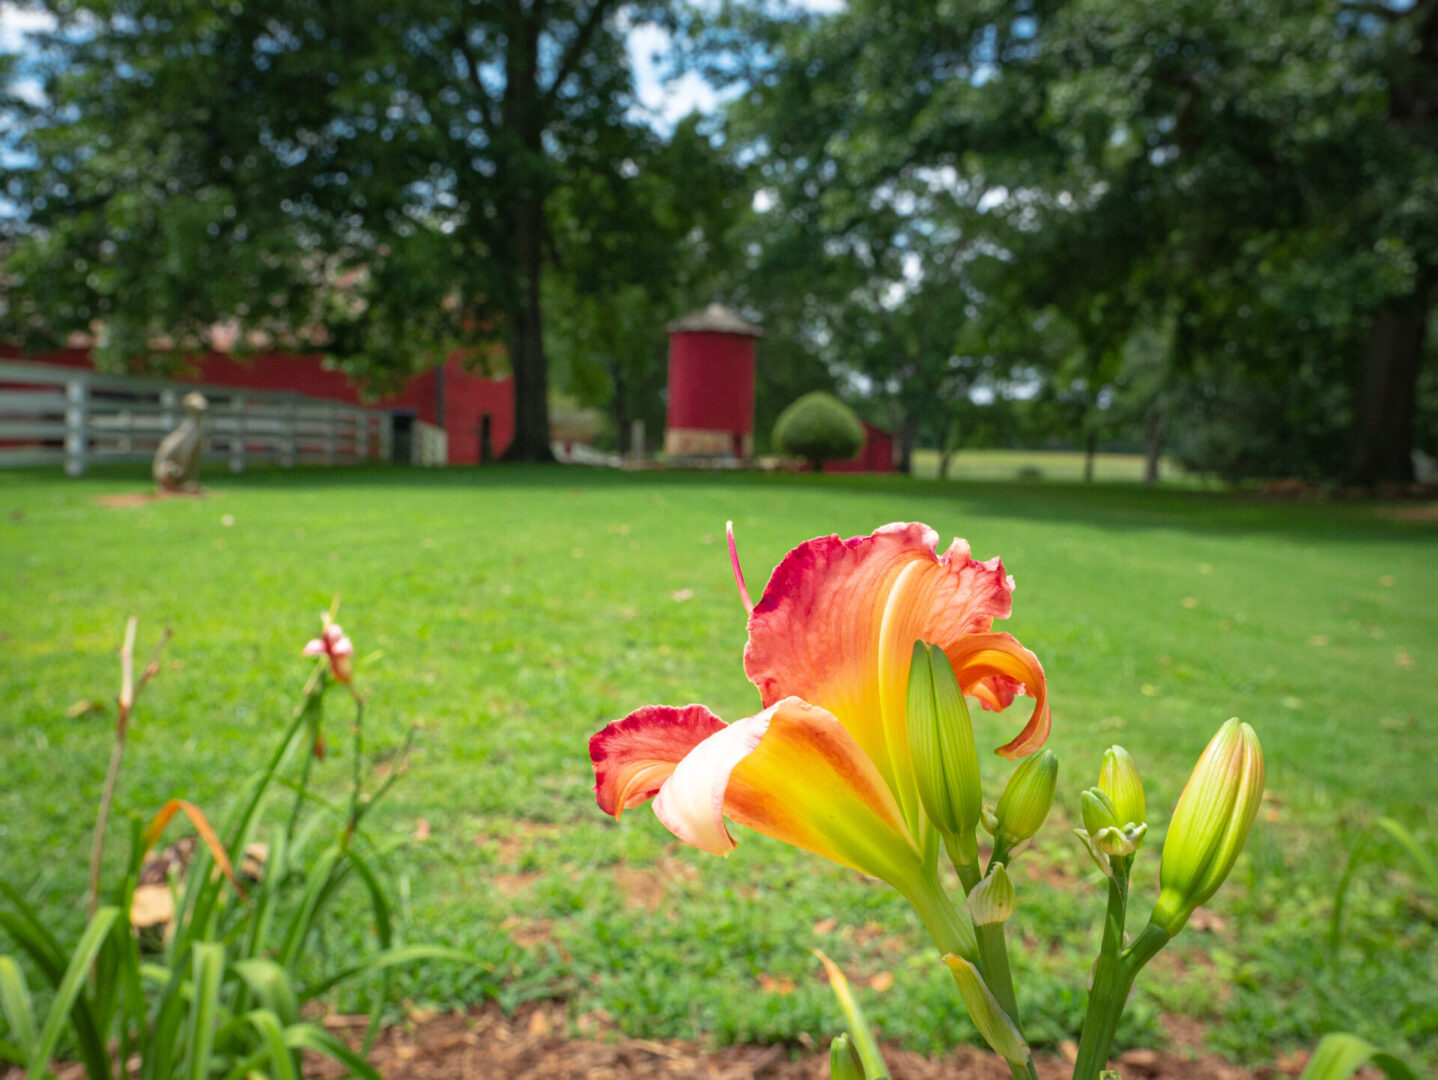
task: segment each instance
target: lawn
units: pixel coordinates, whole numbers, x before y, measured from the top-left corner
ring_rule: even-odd
[[[140,811],[180,794],[218,812],[272,744],[310,667],[297,653],[337,591],[361,683],[372,691],[369,744],[383,758],[418,724],[412,767],[374,820],[379,833],[409,840],[392,858],[409,940],[452,943],[479,956],[479,966],[432,965],[405,974],[395,1000],[415,1007],[558,997],[580,1029],[612,1024],[634,1035],[781,1042],[835,1032],[839,1018],[808,950],[822,946],[861,984],[869,1015],[890,1035],[920,1050],[977,1036],[955,1012],[952,982],[920,942],[918,924],[888,889],[751,833],[726,861],[679,847],[646,809],[613,823],[594,807],[585,741],[600,725],[642,703],[704,701],[731,720],[756,708],[740,664],[745,625],[724,549],[724,519],[733,517],[752,589],[793,544],[819,533],[860,534],[893,519],[916,519],[971,540],[977,558],[1000,554],[1019,584],[1009,629],[1041,657],[1050,676],[1060,799],[1036,847],[1015,864],[1021,907],[1010,926],[1027,1026],[1034,1041],[1049,1045],[1077,1030],[1104,894],[1068,830],[1106,744],[1123,742],[1144,771],[1153,832],[1134,872],[1139,896],[1153,898],[1162,826],[1194,759],[1220,721],[1236,714],[1256,725],[1267,751],[1269,798],[1245,854],[1202,928],[1190,927],[1142,981],[1119,1043],[1153,1044],[1164,1011],[1207,1020],[1211,1045],[1258,1065],[1341,1027],[1430,1063],[1438,1052],[1438,933],[1433,902],[1394,844],[1379,843],[1355,874],[1340,948],[1328,949],[1329,914],[1350,847],[1377,816],[1392,815],[1433,846],[1438,525],[1370,504],[1289,505],[1172,489],[1027,483],[947,483],[891,478],[609,473],[559,469],[300,471],[213,477],[211,497],[113,508],[96,497],[144,489],[137,473],[73,481],[38,473],[0,473],[0,872],[61,923],[77,924],[91,816],[109,753],[112,712],[66,717],[75,701],[111,699],[118,676],[114,650],[127,614],[140,614],[143,644],[168,621],[176,635],[136,717],[119,805]],[[1020,715],[979,718],[981,745],[998,746],[1022,724]],[[340,791],[349,766],[342,749],[321,766],[322,782]],[[984,781],[996,793],[1009,768],[990,755]],[[345,722],[331,717],[333,743],[343,749]]]

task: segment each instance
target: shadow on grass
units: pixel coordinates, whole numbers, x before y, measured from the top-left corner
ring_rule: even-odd
[[[539,489],[605,492],[639,489],[764,491],[809,496],[828,491],[904,499],[915,507],[906,517],[923,520],[922,503],[938,503],[948,511],[960,508],[986,516],[1031,519],[1125,530],[1181,530],[1195,533],[1283,535],[1311,540],[1412,540],[1438,536],[1438,520],[1399,520],[1382,515],[1394,503],[1378,500],[1274,500],[1252,492],[1196,490],[1185,485],[1148,487],[1130,482],[1007,481],[1003,480],[942,481],[891,474],[811,474],[684,470],[660,470],[633,472],[567,465],[495,465],[426,469],[388,465],[336,467],[304,466],[288,469],[263,465],[237,475],[209,471],[205,482],[215,491],[298,491],[348,488],[469,491]],[[144,466],[117,465],[96,467],[86,479],[151,488]],[[69,483],[52,468],[0,471],[0,491],[41,483]]]

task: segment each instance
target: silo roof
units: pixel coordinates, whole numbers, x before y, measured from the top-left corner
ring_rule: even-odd
[[[756,337],[763,337],[763,328],[744,319],[731,309],[716,302],[702,309],[694,311],[667,325],[668,333],[687,332],[701,332],[724,333]]]

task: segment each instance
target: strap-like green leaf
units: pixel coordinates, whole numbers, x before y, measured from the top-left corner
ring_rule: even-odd
[[[479,962],[474,956],[457,950],[434,946],[416,946],[398,947],[373,954],[362,962],[333,975],[320,983],[307,987],[300,996],[302,1000],[308,1001],[324,993],[338,984],[356,976],[400,965],[426,960],[449,960],[474,965]]]
[[[863,1067],[866,1080],[888,1080],[890,1072],[880,1052],[869,1024],[843,972],[832,960],[819,950],[812,950],[824,966],[830,980],[831,989],[844,1015],[854,1049]]]
[[[290,1027],[285,1033],[286,1043],[293,1048],[313,1051],[329,1056],[350,1070],[352,1074],[366,1080],[384,1080],[381,1076],[365,1058],[355,1052],[335,1036],[312,1024],[298,1024]]]
[[[299,1073],[295,1066],[290,1047],[286,1043],[284,1030],[277,1016],[268,1010],[261,1009],[250,1012],[246,1017],[259,1034],[267,1052],[274,1080],[299,1080]]]
[[[190,1080],[206,1080],[211,1071],[211,1060],[216,1022],[219,1011],[219,996],[225,964],[224,946],[213,943],[196,943],[193,952],[193,977],[188,1044],[184,1073]]]
[[[262,1007],[274,1013],[285,1024],[294,1024],[299,1018],[299,1004],[288,974],[282,967],[272,961],[262,958],[251,958],[235,962],[234,969]]]
[[[1418,1080],[1416,1073],[1401,1061],[1389,1054],[1378,1051],[1373,1045],[1349,1033],[1329,1033],[1320,1042],[1299,1080],[1347,1080],[1365,1065],[1370,1064],[1378,1068],[1391,1080]]]
[[[27,1073],[27,1080],[41,1080],[61,1035],[72,1006],[82,990],[90,967],[119,913],[117,908],[108,906],[98,909],[85,930],[71,957],[67,968],[58,986]]]
[[[18,1044],[22,1064],[28,1066],[33,1060],[38,1038],[34,1017],[32,999],[21,970],[10,956],[0,956],[0,1007]]]

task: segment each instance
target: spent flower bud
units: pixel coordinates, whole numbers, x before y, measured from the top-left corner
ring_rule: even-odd
[[[831,1041],[830,1068],[830,1080],[866,1080],[863,1066],[848,1034],[840,1034]]]
[[[947,657],[941,648],[918,641],[914,642],[907,697],[907,733],[918,791],[928,816],[946,837],[971,837],[982,814],[982,794],[976,747],[967,706]]]
[[[1141,780],[1132,758],[1123,747],[1115,745],[1105,750],[1097,789],[1106,797],[1114,808],[1118,826],[1137,826],[1146,823],[1146,802]]]
[[[994,837],[1012,847],[1032,837],[1042,825],[1053,804],[1058,768],[1058,760],[1051,750],[1045,749],[1022,761],[1011,777],[1000,799],[996,810],[997,828]]]
[[[1251,726],[1232,719],[1223,725],[1201,756],[1176,805],[1163,849],[1160,879],[1161,894],[1150,921],[1172,936],[1182,928],[1195,908],[1206,902],[1223,883],[1242,849],[1257,813],[1264,785],[1264,759],[1259,741]]]
[[[990,1047],[1012,1065],[1023,1066],[1030,1058],[1030,1050],[1014,1021],[1005,1013],[973,964],[953,953],[943,956],[953,975],[971,1020]]]
[[[967,900],[972,920],[976,926],[981,926],[1006,922],[1012,914],[1016,900],[1015,889],[1003,863],[996,863],[985,877],[969,892]]]

